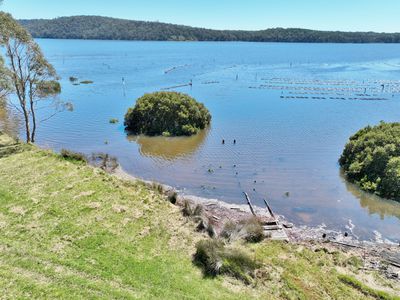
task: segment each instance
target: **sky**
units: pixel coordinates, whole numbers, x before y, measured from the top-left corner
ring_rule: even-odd
[[[232,29],[255,30],[278,27],[287,28],[291,27],[324,30],[359,31],[394,32],[400,32],[400,0],[146,0],[114,0],[110,1],[100,0],[70,0],[66,1],[48,0],[4,0],[1,9],[10,13],[16,18],[23,19],[42,18],[53,18],[62,16],[83,15],[97,15],[136,20],[156,21],[216,29]]]

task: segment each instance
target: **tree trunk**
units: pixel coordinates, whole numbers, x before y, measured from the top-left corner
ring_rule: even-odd
[[[29,115],[26,109],[26,107],[22,106],[24,118],[25,123],[26,137],[26,142],[29,143],[31,142],[30,125],[29,120]]]
[[[36,118],[35,113],[32,102],[31,104],[31,108],[32,120],[32,126],[31,141],[33,144],[35,141],[36,127]]]
[[[32,82],[30,82],[29,87],[30,88],[29,92],[30,110],[32,118],[32,127],[31,138],[31,142],[34,143],[35,141],[36,128],[37,128],[35,111],[33,95],[33,87]]]

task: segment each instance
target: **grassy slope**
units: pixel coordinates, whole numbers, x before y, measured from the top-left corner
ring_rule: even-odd
[[[181,216],[177,208],[166,201],[163,196],[141,184],[122,181],[93,168],[63,160],[56,155],[31,146],[23,145],[24,151],[0,158],[0,282],[1,298],[62,298],[77,299],[81,298],[202,299],[243,299],[254,298],[267,299],[271,298],[296,299],[374,299],[374,297],[343,281],[335,270],[334,262],[340,259],[322,252],[317,253],[294,245],[278,243],[267,243],[249,247],[255,256],[264,262],[254,286],[248,287],[235,280],[226,278],[208,279],[203,277],[201,273],[191,262],[195,242],[205,236],[194,232],[194,225]],[[0,145],[6,141],[0,136]]]

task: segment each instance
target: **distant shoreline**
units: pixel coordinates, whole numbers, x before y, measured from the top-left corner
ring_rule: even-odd
[[[263,44],[305,44],[328,45],[335,45],[339,44],[344,45],[395,45],[400,44],[400,42],[392,43],[381,43],[377,42],[373,43],[374,42],[368,43],[361,43],[349,42],[345,43],[335,42],[272,42],[274,41],[268,42],[246,41],[210,41],[188,40],[183,41],[167,40],[128,40],[106,39],[94,39],[72,38],[59,38],[41,37],[37,37],[33,36],[34,39],[47,40],[53,40],[76,41],[88,41],[121,42],[146,42],[169,43],[184,43],[182,44],[189,43],[241,43],[248,44],[246,43]]]
[[[220,42],[252,42],[297,43],[328,43],[367,44],[400,43],[400,33],[353,32],[333,31],[325,31],[295,28],[273,28],[255,31],[247,30],[221,30],[201,28],[166,23],[138,21],[97,16],[74,16],[52,19],[18,20],[27,29],[34,38],[61,39],[98,40],[148,41],[183,41]]]

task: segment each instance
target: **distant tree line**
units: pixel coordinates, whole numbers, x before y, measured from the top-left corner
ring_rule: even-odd
[[[41,19],[31,20],[20,20],[19,22],[26,27],[33,37],[38,38],[79,39],[120,40],[143,40],[166,41],[240,41],[263,42],[287,42],[334,43],[400,43],[400,33],[351,32],[327,31],[320,31],[292,28],[288,29],[278,28],[255,31],[225,30],[215,30],[156,22],[135,21],[96,16],[74,16],[72,17],[63,17],[50,20]]]

